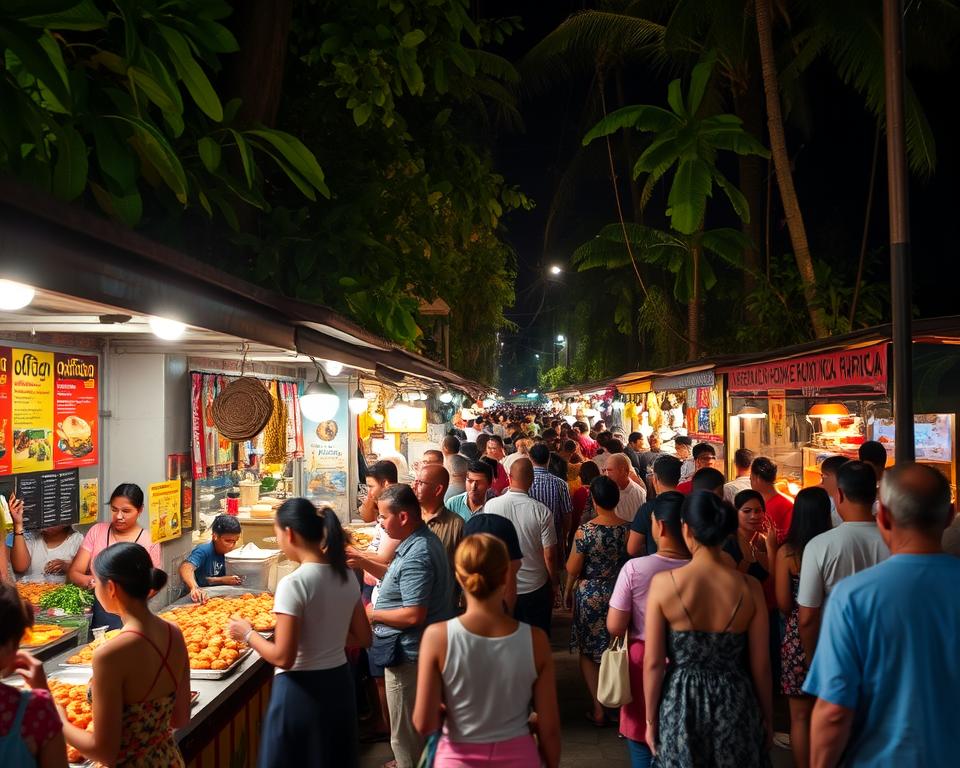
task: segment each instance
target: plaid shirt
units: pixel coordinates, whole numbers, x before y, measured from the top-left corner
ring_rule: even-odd
[[[544,504],[551,512],[557,525],[572,513],[572,501],[567,483],[549,472],[546,468],[534,466],[534,479],[528,494],[532,498]]]

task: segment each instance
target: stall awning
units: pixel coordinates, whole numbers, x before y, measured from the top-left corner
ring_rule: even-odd
[[[91,213],[5,180],[0,180],[0,268],[4,277],[26,283],[41,290],[141,316],[156,316],[179,320],[190,327],[270,347],[280,351],[336,360],[353,368],[375,374],[379,366],[422,381],[457,388],[478,397],[492,388],[465,378],[427,358],[403,349],[367,331],[331,309],[291,299],[233,276]]]

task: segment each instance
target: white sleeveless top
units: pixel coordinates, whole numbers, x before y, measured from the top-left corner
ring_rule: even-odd
[[[482,744],[499,742],[529,734],[527,723],[534,684],[537,677],[530,625],[521,622],[511,635],[500,637],[486,637],[474,634],[465,629],[457,617],[447,622],[447,652],[442,675],[447,715],[443,731],[451,741]]]

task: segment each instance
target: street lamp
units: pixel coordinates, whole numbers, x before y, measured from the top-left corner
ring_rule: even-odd
[[[561,344],[562,345],[565,341],[565,336],[562,334],[558,334],[557,338],[557,342]]]
[[[560,265],[554,264],[549,267],[549,273],[555,276],[559,275],[564,271]]]

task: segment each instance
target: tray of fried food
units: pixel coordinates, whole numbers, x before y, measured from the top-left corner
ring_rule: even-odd
[[[187,629],[199,627],[225,636],[228,624],[231,618],[238,617],[249,621],[255,630],[262,633],[267,633],[275,630],[276,620],[273,611],[274,599],[271,593],[247,593],[233,597],[212,597],[202,604],[183,604],[158,615],[162,618],[176,624],[186,634]]]
[[[60,665],[63,667],[79,667],[86,668],[92,666],[92,658],[95,650],[113,637],[120,633],[122,630],[110,630],[106,632],[102,638],[96,639],[78,649],[77,653],[69,657],[66,663]]]
[[[88,684],[56,679],[50,679],[48,683],[51,694],[56,704],[63,709],[69,722],[79,728],[89,731],[93,731],[92,716],[92,709],[88,695]],[[85,766],[90,764],[76,748],[67,745],[67,757],[70,764],[76,766]]]
[[[76,636],[80,630],[53,624],[35,624],[26,630],[20,644],[20,648],[29,649],[33,654],[40,653],[51,647],[67,640],[71,636]]]
[[[368,549],[372,543],[374,537],[373,533],[375,529],[372,527],[361,528],[356,528],[347,529],[347,543],[359,550],[363,551]]]
[[[16,587],[19,595],[23,599],[35,606],[39,605],[40,599],[45,595],[64,585],[63,584],[43,582],[17,582]]]

